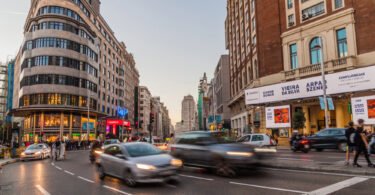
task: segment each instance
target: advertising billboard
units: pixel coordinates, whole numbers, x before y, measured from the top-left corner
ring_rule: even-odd
[[[359,119],[363,119],[365,122],[365,124],[375,124],[375,96],[367,96],[365,97],[351,98],[352,106],[353,120],[356,124],[358,120]]]
[[[266,118],[266,128],[287,128],[291,127],[291,117],[290,108],[289,104],[284,106],[271,107],[267,107],[265,108]]]
[[[245,97],[246,105],[251,105],[271,102],[275,102],[296,99],[321,96],[323,93],[323,84],[321,76],[318,76],[310,78],[287,82],[256,88],[245,90]],[[375,89],[375,76],[375,66],[369,66],[371,67],[360,68],[348,71],[338,72],[340,73],[327,74],[325,83],[328,95],[357,91],[372,89]]]

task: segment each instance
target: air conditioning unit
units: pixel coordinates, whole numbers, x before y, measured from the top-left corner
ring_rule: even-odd
[[[294,25],[294,22],[289,22],[288,25],[289,27]]]
[[[302,19],[305,20],[307,20],[309,18],[309,14],[306,13],[302,15]]]

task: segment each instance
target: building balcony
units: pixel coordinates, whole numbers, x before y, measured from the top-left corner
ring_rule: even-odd
[[[289,80],[298,79],[311,76],[315,76],[321,74],[321,64],[314,64],[294,69],[286,71],[284,71],[285,79],[285,80]],[[338,70],[345,69],[351,69],[355,67],[356,61],[355,63],[356,57],[354,56],[348,56],[346,57],[340,58],[324,62],[325,67],[325,71],[329,73],[334,72]]]

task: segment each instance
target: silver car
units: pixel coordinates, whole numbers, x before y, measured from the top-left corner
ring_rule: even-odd
[[[27,147],[25,151],[21,153],[21,160],[23,161],[31,159],[43,159],[51,156],[51,152],[49,148],[46,144],[35,144]]]
[[[104,179],[105,176],[111,176],[123,179],[128,186],[134,186],[138,183],[149,183],[169,181],[178,181],[177,172],[182,166],[182,161],[162,152],[162,151],[150,144],[138,142],[128,142],[126,143],[114,144],[107,146],[99,157],[97,163],[98,172],[100,179]]]

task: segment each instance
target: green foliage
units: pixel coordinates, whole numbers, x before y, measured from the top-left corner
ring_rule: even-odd
[[[294,113],[293,122],[293,127],[294,129],[298,129],[299,130],[304,128],[305,127],[306,117],[305,119],[305,114],[302,110],[298,110],[298,111]]]

